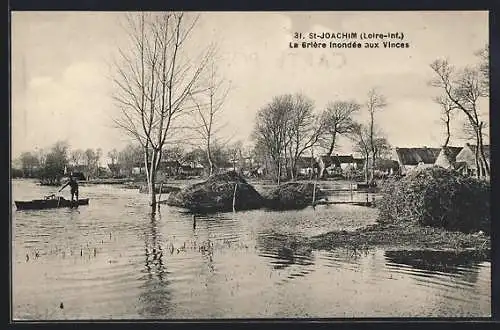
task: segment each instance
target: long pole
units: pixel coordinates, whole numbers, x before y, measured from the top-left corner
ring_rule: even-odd
[[[353,175],[349,174],[349,179],[350,189],[351,203],[353,200],[353,183],[352,176]]]
[[[317,182],[315,179],[313,187],[313,195],[312,204],[314,208],[315,205],[316,189]]]
[[[237,182],[235,185],[233,196],[233,212],[237,211],[236,210],[235,208],[236,202],[236,195],[238,184]]]

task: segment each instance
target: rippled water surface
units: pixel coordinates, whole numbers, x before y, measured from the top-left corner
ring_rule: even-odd
[[[82,197],[90,197],[90,205],[77,208],[34,211],[13,211],[13,315],[15,319],[237,318],[286,317],[469,316],[490,316],[490,261],[475,260],[467,256],[442,253],[372,250],[361,253],[343,249],[328,251],[314,251],[301,243],[301,238],[339,229],[347,230],[373,223],[376,213],[375,209],[346,205],[333,205],[286,212],[249,211],[195,218],[179,209],[162,206],[160,213],[153,218],[148,215],[147,195],[115,186],[91,185],[80,187]],[[37,186],[33,181],[13,180],[14,200],[31,200],[54,192],[54,188]]]

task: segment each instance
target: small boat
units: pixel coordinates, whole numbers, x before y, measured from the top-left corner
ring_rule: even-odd
[[[15,203],[17,210],[36,210],[58,208],[69,207],[71,208],[89,204],[89,198],[81,199],[77,200],[79,201],[74,201],[68,200],[62,197],[56,197],[52,195],[45,198],[46,199],[42,199],[27,201],[15,201]]]

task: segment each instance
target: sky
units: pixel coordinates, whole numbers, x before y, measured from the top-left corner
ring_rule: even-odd
[[[275,96],[290,93],[302,93],[314,101],[316,112],[323,111],[329,101],[354,100],[363,104],[370,89],[374,88],[386,98],[388,106],[376,116],[377,124],[392,145],[401,147],[418,146],[439,146],[444,139],[444,129],[439,119],[440,108],[432,99],[440,91],[427,83],[434,76],[429,64],[437,58],[446,58],[457,67],[475,64],[478,58],[473,54],[488,43],[488,13],[484,11],[454,12],[207,12],[201,13],[188,49],[194,55],[211,42],[217,42],[219,58],[217,65],[220,73],[232,86],[224,104],[224,137],[249,143],[256,113]],[[22,152],[48,147],[58,140],[67,140],[72,149],[102,148],[104,155],[113,148],[121,149],[133,140],[112,124],[118,113],[112,98],[113,91],[111,63],[116,56],[118,47],[126,47],[127,39],[120,22],[124,13],[104,12],[13,12],[11,33],[12,157],[17,157]],[[289,47],[294,32],[344,32],[371,33],[402,32],[410,47],[402,49],[294,49]],[[462,145],[458,132],[461,125],[456,121],[451,144]],[[350,153],[351,149],[347,139],[341,140],[337,152]],[[487,121],[489,111],[486,99],[480,106]],[[366,121],[366,114],[363,110],[357,120]]]

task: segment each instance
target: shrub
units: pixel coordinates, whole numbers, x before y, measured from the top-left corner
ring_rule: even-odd
[[[452,230],[467,232],[482,230],[489,233],[490,219],[490,186],[488,182],[481,181],[474,178],[465,177],[454,171],[441,168],[437,166],[416,171],[400,179],[394,178],[385,181],[382,190],[383,198],[377,203],[380,210],[379,222],[410,222],[425,226],[439,227]]]
[[[309,182],[291,182],[282,184],[269,190],[265,195],[266,201],[266,206],[271,209],[281,210],[292,209],[300,209],[311,205],[313,198],[314,183]],[[315,199],[317,200],[324,197],[324,193],[316,186]]]

